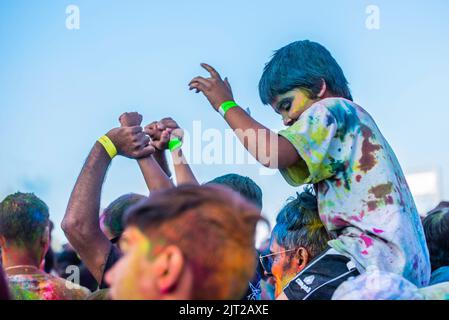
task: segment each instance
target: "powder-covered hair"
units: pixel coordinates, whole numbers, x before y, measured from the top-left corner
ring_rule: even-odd
[[[120,237],[124,230],[123,223],[123,216],[126,211],[131,207],[146,197],[142,195],[133,193],[129,193],[121,196],[115,200],[105,209],[101,215],[100,219],[102,226],[109,234],[109,236],[113,238]]]
[[[330,237],[319,217],[316,197],[309,188],[304,191],[295,198],[290,198],[290,200],[280,211],[276,219],[276,224],[272,232],[272,238],[281,246],[287,250],[303,247],[306,249],[312,259],[321,253],[326,247]]]
[[[150,239],[157,246],[159,242],[163,245],[177,245],[183,253],[187,264],[193,269],[193,300],[206,300],[238,299],[242,298],[256,270],[256,253],[254,241],[257,222],[261,219],[260,210],[238,194],[227,187],[216,185],[199,186],[185,185],[152,193],[148,199],[141,202],[127,212],[125,218],[126,226],[135,226],[148,235]]]
[[[423,221],[423,225],[430,256],[431,267],[432,271],[444,266],[449,266],[449,207],[438,207],[431,211]]]
[[[32,193],[22,193],[18,192],[8,196],[0,203],[0,235],[4,236],[9,241],[18,245],[23,245],[26,247],[31,247],[43,236],[46,229],[49,225],[49,210],[47,205],[40,199]]]
[[[262,210],[262,197],[263,197],[261,188],[251,178],[247,177],[237,174],[227,174],[216,178],[206,183],[207,184],[215,183],[216,184],[224,185],[239,193],[241,195],[246,199],[257,206]]]
[[[347,80],[341,68],[336,61],[325,47],[315,42],[305,40],[294,42],[276,51],[271,59],[266,65],[259,83],[259,94],[261,99],[264,104],[269,104],[273,102],[276,96],[283,94],[294,89],[303,89],[310,94],[310,98],[316,98],[322,86],[322,79],[326,82],[327,88],[331,93],[337,96],[352,100],[352,96],[349,89]]]

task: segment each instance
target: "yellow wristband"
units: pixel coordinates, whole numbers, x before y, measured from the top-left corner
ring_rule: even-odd
[[[117,150],[115,146],[108,136],[106,134],[98,139],[98,141],[104,148],[112,160],[117,154]]]

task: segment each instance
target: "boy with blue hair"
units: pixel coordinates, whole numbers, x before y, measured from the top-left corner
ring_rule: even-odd
[[[265,68],[259,84],[259,91],[262,102],[270,105],[282,118],[284,125],[288,127],[276,134],[255,120],[235,103],[230,85],[226,77],[223,81],[215,69],[205,63],[201,65],[211,74],[210,78],[196,77],[189,84],[190,90],[203,93],[215,109],[220,112],[248,151],[264,166],[279,169],[288,183],[294,186],[313,184],[317,193],[320,218],[327,229],[335,238],[328,242],[331,248],[325,254],[318,257],[286,287],[279,299],[308,299],[307,288],[316,291],[335,281],[356,269],[362,274],[371,264],[384,271],[400,275],[419,287],[425,286],[429,283],[430,271],[429,255],[421,222],[412,196],[396,156],[370,115],[361,107],[354,103],[343,71],[327,49],[317,43],[305,40],[292,43],[278,50]],[[341,275],[304,286],[304,274],[336,267],[337,259],[322,259],[330,254],[348,257],[352,260]]]

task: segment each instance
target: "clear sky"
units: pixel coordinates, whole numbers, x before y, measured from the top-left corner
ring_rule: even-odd
[[[139,111],[147,122],[171,115],[182,126],[191,131],[193,121],[200,120],[203,128],[216,128],[222,132],[227,126],[202,96],[189,92],[187,85],[191,78],[204,72],[199,66],[199,62],[209,62],[230,79],[237,102],[250,109],[256,119],[274,129],[282,128],[281,119],[268,107],[262,105],[258,96],[257,85],[264,65],[275,50],[293,41],[304,39],[318,41],[328,48],[342,67],[349,81],[355,101],[370,112],[391,144],[406,172],[435,167],[441,169],[444,181],[444,196],[449,199],[449,155],[448,132],[449,105],[446,99],[449,81],[449,2],[445,0],[420,1],[396,0],[235,1],[154,1],[58,0],[1,0],[0,8],[0,199],[15,191],[34,192],[50,206],[52,218],[57,225],[55,236],[62,240],[63,235],[59,227],[72,188],[86,156],[95,140],[117,124],[117,118],[123,111]],[[287,185],[279,174],[272,176],[259,176],[257,165],[195,165],[193,169],[202,183],[224,173],[235,172],[250,176],[262,187],[264,194],[264,213],[272,220],[286,199],[298,190]],[[102,202],[103,207],[121,194],[129,192],[146,193],[145,185],[135,161],[117,158],[110,169],[104,186]],[[71,3],[80,8],[80,30],[66,29],[66,8]],[[380,10],[380,30],[370,30],[365,27],[367,5],[376,5]]]

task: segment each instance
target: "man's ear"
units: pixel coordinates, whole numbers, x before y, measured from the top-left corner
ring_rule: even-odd
[[[299,247],[295,253],[295,259],[297,263],[297,272],[299,272],[303,270],[305,268],[309,261],[309,255],[307,251],[304,247]]]
[[[41,247],[45,248],[44,257],[47,252],[50,246],[50,226],[47,226],[44,231],[41,238],[40,242]]]
[[[174,290],[179,283],[181,277],[185,266],[185,260],[181,250],[177,246],[171,245],[163,250],[158,256],[156,263],[156,272],[157,282],[156,282],[161,294],[167,294]]]
[[[325,80],[323,79],[321,79],[322,82],[320,92],[318,94],[318,98],[323,98],[325,95],[327,91],[327,85]]]

